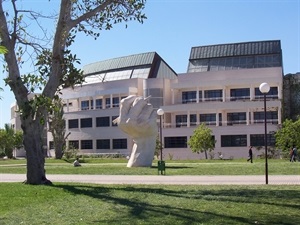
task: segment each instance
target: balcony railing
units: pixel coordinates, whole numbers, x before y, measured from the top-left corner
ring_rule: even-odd
[[[246,125],[248,121],[244,120],[237,120],[235,121],[219,121],[219,126],[235,126]],[[163,123],[163,127],[166,128],[173,128],[188,127],[188,123],[186,122],[182,122],[178,123]],[[217,122],[215,121],[208,121],[204,122],[204,121],[202,122],[192,122],[190,123],[190,127],[194,127],[199,125],[203,123],[207,126],[217,126]],[[250,123],[248,124],[252,125],[264,123],[264,120],[253,120],[248,122]],[[278,119],[269,119],[268,118],[267,123],[272,124],[278,124]]]

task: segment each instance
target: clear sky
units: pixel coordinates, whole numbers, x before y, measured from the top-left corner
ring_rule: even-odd
[[[280,40],[283,53],[284,74],[300,72],[300,0],[147,0],[145,12],[148,18],[142,25],[136,22],[129,22],[126,30],[125,24],[121,24],[108,31],[103,31],[97,41],[83,35],[79,36],[76,43],[72,48],[81,60],[81,66],[98,61],[139,53],[156,51],[177,73],[186,73],[191,47],[197,46],[251,41]],[[8,87],[4,86],[2,79],[0,79],[0,87],[4,88],[4,92],[0,92],[1,99],[0,104],[1,108],[0,115],[0,128],[10,121],[10,106],[15,100]],[[40,11],[44,9],[51,9],[44,4],[58,5],[58,0],[45,1],[35,0],[24,0],[23,4],[27,7],[38,7]],[[0,76],[4,77],[1,71]]]

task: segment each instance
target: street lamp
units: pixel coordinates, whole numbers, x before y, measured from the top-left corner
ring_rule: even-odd
[[[259,89],[264,96],[264,123],[265,131],[264,135],[265,153],[265,168],[266,184],[268,184],[268,163],[267,146],[267,124],[266,107],[266,94],[269,92],[270,88],[269,84],[267,83],[262,83],[261,85],[260,83]]]
[[[160,108],[160,109],[157,110],[157,113],[160,117],[160,161],[162,161],[162,117],[164,114],[164,110]]]

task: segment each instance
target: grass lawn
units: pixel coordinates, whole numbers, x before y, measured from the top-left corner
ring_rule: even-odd
[[[271,185],[247,186],[178,186],[146,185],[96,185],[61,183],[50,186],[36,186],[17,183],[0,183],[0,210],[0,224],[15,225],[15,224],[30,225],[52,224],[61,225],[114,224],[126,224],[130,225],[141,224],[168,224],[173,225],[180,224],[184,225],[199,224],[273,224],[299,224],[300,218],[300,186],[275,186]]]
[[[214,224],[281,224],[294,225],[299,224],[300,218],[300,186],[294,185],[255,185],[251,186],[217,185],[204,186],[186,185],[108,185],[65,183],[56,183],[51,186],[43,186],[27,185],[19,183],[0,183],[0,225],[41,225],[48,224],[61,225],[118,224],[142,225],[147,224],[151,225],[162,224],[171,225]],[[248,164],[245,160],[209,160],[187,161],[166,161],[168,175],[264,175],[265,161],[260,159]],[[74,168],[71,162],[61,160],[47,159],[45,165],[48,174],[78,174],[153,175],[157,174],[157,161],[154,162],[152,168],[126,168],[126,160],[94,159],[85,159],[81,167]],[[286,160],[269,160],[269,175],[300,175],[300,163],[291,163]],[[0,173],[26,173],[26,160],[0,160]]]
[[[166,161],[166,171],[168,175],[264,175],[265,171],[265,161],[262,159],[257,159],[252,164],[243,160],[211,160],[181,161]],[[47,174],[85,174],[130,175],[157,175],[157,161],[154,161],[152,168],[127,168],[126,163],[127,161],[123,159],[86,159],[81,163],[83,167],[77,168],[73,167],[72,162],[67,162],[63,160],[46,159],[45,167]],[[300,175],[300,162],[291,163],[287,160],[268,160],[269,175]],[[0,160],[0,173],[26,173],[26,160]]]

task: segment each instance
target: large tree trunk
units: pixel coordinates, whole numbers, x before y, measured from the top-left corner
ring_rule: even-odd
[[[27,165],[27,177],[26,184],[51,184],[51,181],[47,180],[44,168],[45,160],[45,155],[43,147],[43,143],[42,139],[44,131],[44,126],[41,124],[39,119],[34,120],[31,116],[27,118],[22,120],[22,127],[24,134],[24,146],[26,151]]]

